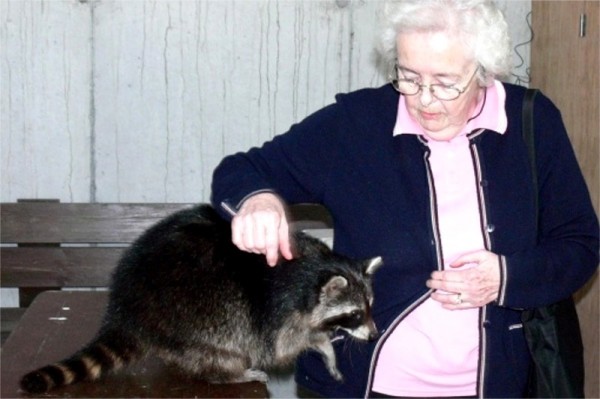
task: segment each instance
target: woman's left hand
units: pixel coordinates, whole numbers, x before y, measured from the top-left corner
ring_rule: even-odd
[[[500,263],[498,255],[488,251],[482,250],[461,256],[449,265],[453,269],[433,272],[425,285],[437,291],[432,293],[431,298],[443,304],[444,308],[454,310],[481,307],[497,299],[500,287]],[[475,264],[466,270],[455,270],[467,264]]]

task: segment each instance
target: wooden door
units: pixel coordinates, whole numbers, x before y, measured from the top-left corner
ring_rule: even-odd
[[[600,211],[600,181],[599,172],[600,114],[599,53],[600,41],[599,26],[600,2],[591,1],[532,1],[532,23],[534,34],[531,50],[531,87],[539,88],[554,101],[560,109],[589,188],[596,211]],[[599,286],[597,273],[594,279],[576,295],[578,302],[577,306],[582,328],[586,357],[586,398],[600,398],[599,363]]]

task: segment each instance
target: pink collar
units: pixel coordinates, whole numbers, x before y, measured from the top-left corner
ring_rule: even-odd
[[[466,134],[478,129],[482,128],[502,134],[507,130],[507,118],[505,108],[506,91],[500,81],[495,80],[493,85],[486,89],[486,94],[482,100],[484,104],[480,104],[477,108],[478,110],[483,105],[483,109],[475,118],[470,120],[465,127],[462,134]],[[422,128],[410,115],[407,110],[405,96],[401,95],[399,101],[397,117],[396,123],[393,132],[394,136],[404,134],[413,134],[424,135]]]

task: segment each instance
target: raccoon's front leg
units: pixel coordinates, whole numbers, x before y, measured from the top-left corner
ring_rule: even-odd
[[[334,349],[331,343],[329,335],[325,333],[320,332],[312,335],[311,340],[312,347],[320,353],[327,368],[332,377],[338,381],[343,381],[343,376],[337,367],[336,357]]]

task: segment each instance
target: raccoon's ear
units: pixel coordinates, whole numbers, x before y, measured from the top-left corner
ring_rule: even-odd
[[[383,264],[383,260],[381,256],[379,256],[366,261],[364,272],[367,275],[371,275],[375,273]]]
[[[322,296],[324,296],[329,299],[334,298],[340,295],[342,291],[348,284],[347,279],[342,276],[337,275],[333,277],[322,287],[321,292]]]

